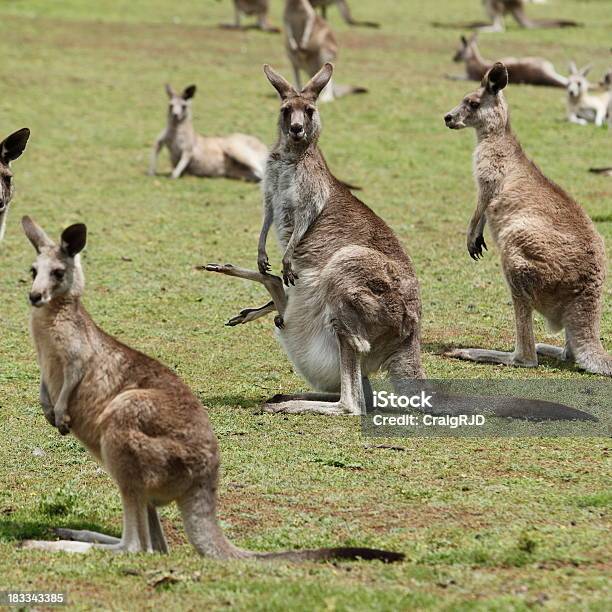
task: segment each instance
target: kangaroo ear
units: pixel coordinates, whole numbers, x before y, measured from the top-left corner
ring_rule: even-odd
[[[327,61],[323,66],[311,79],[302,90],[302,94],[307,95],[311,95],[316,99],[331,79],[333,72],[333,65]]]
[[[196,92],[196,85],[191,85],[187,87],[183,91],[182,95],[183,99],[187,100],[193,98]]]
[[[265,63],[264,68],[264,72],[269,81],[277,91],[281,99],[284,100],[291,95],[297,95],[297,92],[291,84],[281,75],[277,72],[269,65]]]
[[[0,161],[6,164],[20,157],[23,152],[24,151],[30,135],[30,130],[27,128],[23,128],[8,136],[0,145]]]
[[[467,38],[463,35],[461,35],[460,40],[464,47],[466,47],[468,46],[468,42]]]
[[[589,64],[585,66],[580,70],[580,74],[584,77],[586,77],[589,73],[592,67],[592,64]]]
[[[508,72],[506,66],[500,62],[496,62],[485,75],[482,82],[482,85],[488,93],[496,95],[508,85]]]
[[[571,75],[574,75],[578,73],[578,70],[576,65],[574,61],[570,61],[568,67]]]
[[[81,223],[70,226],[64,230],[61,236],[61,247],[64,252],[72,258],[82,251],[86,244],[87,233],[87,229],[85,225]]]
[[[165,90],[168,97],[169,98],[171,99],[176,96],[176,92],[175,92],[170,84],[166,83],[165,86]]]
[[[53,242],[36,222],[28,216],[24,216],[22,219],[22,226],[26,236],[33,246],[38,254],[40,253],[42,248],[53,246]]]

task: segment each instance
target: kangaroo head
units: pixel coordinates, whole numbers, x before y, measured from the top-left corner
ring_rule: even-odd
[[[445,115],[444,119],[447,127],[454,129],[461,129],[467,127],[472,127],[482,132],[489,132],[498,131],[505,128],[508,122],[508,109],[502,91],[508,83],[508,71],[503,63],[497,62],[489,70],[483,78],[480,88],[466,95],[458,106]]]
[[[8,207],[13,195],[13,174],[10,167],[11,162],[21,156],[26,146],[30,133],[29,129],[24,128],[12,134],[0,143],[0,214],[4,213]]]
[[[279,121],[278,125],[281,142],[294,148],[306,147],[317,141],[321,130],[321,122],[316,102],[321,92],[329,82],[332,76],[333,68],[332,64],[326,63],[312,78],[303,89],[299,92],[283,77],[268,65],[264,65],[264,71],[268,79],[280,96],[281,102]]]
[[[169,99],[168,117],[171,122],[177,124],[191,118],[191,101],[195,94],[196,90],[196,85],[191,85],[185,88],[181,94],[177,94],[169,84],[165,84],[165,89]]]
[[[469,40],[463,35],[460,38],[460,45],[455,54],[453,58],[453,62],[462,62],[470,59],[474,56],[475,52],[477,38],[477,34],[473,33]]]
[[[84,287],[84,279],[79,254],[86,245],[87,229],[84,224],[78,224],[72,225],[63,231],[61,235],[59,245],[55,244],[38,224],[28,216],[23,216],[22,223],[24,233],[36,250],[37,256],[31,268],[33,281],[29,297],[31,305],[38,308],[50,303],[56,298],[69,297],[78,297],[82,294]]]
[[[588,92],[589,86],[589,82],[586,78],[591,68],[590,64],[579,70],[573,60],[569,65],[570,75],[568,78],[567,91],[570,98],[577,99]]]

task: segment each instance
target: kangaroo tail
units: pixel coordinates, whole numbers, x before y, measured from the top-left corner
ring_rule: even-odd
[[[606,176],[612,176],[612,167],[606,167],[604,168],[591,168],[590,167],[589,172]]]
[[[578,27],[582,27],[582,24],[578,22],[570,20],[530,20],[531,27],[538,28],[561,28]]]
[[[333,89],[333,94],[334,98],[339,98],[347,95],[356,94],[361,94],[368,93],[368,89],[363,87],[346,85],[336,84],[334,82]]]
[[[208,484],[195,489],[178,502],[187,536],[192,545],[201,555],[221,560],[240,559],[274,560],[295,562],[314,561],[324,561],[336,559],[353,560],[378,560],[388,563],[404,560],[405,555],[401,553],[368,548],[355,548],[347,547],[263,553],[241,549],[235,546],[227,539],[218,523],[215,513],[216,498],[213,488]]]

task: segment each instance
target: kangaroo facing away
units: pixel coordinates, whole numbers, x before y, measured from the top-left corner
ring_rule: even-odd
[[[534,57],[528,57],[520,58],[508,57],[500,60],[507,68],[509,75],[509,82],[515,84],[525,84],[558,87],[567,87],[568,79],[557,73],[552,63],[544,58]],[[484,59],[481,55],[477,43],[477,34],[473,34],[469,40],[463,35],[460,40],[461,44],[453,58],[454,62],[465,62],[466,76],[453,78],[477,81],[481,81],[484,76],[493,65],[493,61]]]
[[[84,278],[79,256],[86,243],[86,228],[84,224],[71,225],[62,234],[58,245],[31,219],[24,216],[23,229],[38,254],[32,269],[34,278],[30,296],[32,307],[30,325],[41,371],[41,402],[47,419],[64,434],[71,430],[112,477],[120,491],[124,514],[122,539],[92,532],[61,529],[56,533],[65,540],[57,542],[28,541],[23,545],[29,548],[83,552],[95,547],[124,552],[167,552],[167,545],[156,507],[174,502],[178,503],[189,540],[201,555],[219,559],[246,558],[287,560],[376,559],[389,562],[402,560],[403,554],[366,548],[338,548],[270,553],[258,553],[237,548],[226,539],[216,518],[219,458],[218,444],[205,409],[184,382],[173,372],[154,359],[130,348],[102,331],[93,321],[81,303],[84,286]]]
[[[209,271],[262,283],[273,300],[261,308],[245,309],[229,323],[233,325],[248,322],[278,310],[275,321],[277,337],[296,369],[318,392],[295,395],[276,395],[263,407],[267,412],[312,413],[328,415],[358,415],[364,413],[373,395],[368,376],[382,369],[389,373],[392,384],[398,393],[409,393],[411,379],[424,377],[420,355],[420,328],[421,306],[418,283],[412,263],[391,228],[332,175],[317,144],[322,128],[315,100],[332,76],[332,65],[326,64],[299,93],[268,65],[264,69],[270,82],[278,92],[281,99],[277,141],[268,161],[264,183],[264,217],[258,248],[258,271],[239,268],[229,264],[210,264],[204,267]],[[543,402],[535,406],[533,402],[514,398],[506,398],[494,407],[496,415],[513,416],[538,413],[552,418],[588,418],[565,406]],[[268,273],[270,267],[266,251],[267,234],[273,225],[283,254],[283,280]]]
[[[153,149],[149,170],[149,175],[155,175],[158,155],[164,146],[168,148],[173,169],[171,176],[175,180],[185,173],[201,177],[222,177],[252,181],[260,181],[263,177],[268,151],[267,147],[254,136],[237,133],[222,137],[205,137],[198,134],[193,127],[191,103],[196,91],[196,85],[187,86],[181,94],[177,94],[170,85],[166,85],[166,90],[169,100],[167,127],[159,134]]]
[[[347,24],[355,26],[360,26],[374,28],[379,28],[380,26],[378,23],[369,21],[359,21],[353,18],[347,0],[309,0],[313,8],[320,8],[323,19],[327,19],[327,7],[333,4],[337,5],[343,19]]]
[[[519,25],[524,28],[530,29],[541,28],[552,28],[575,27],[579,25],[577,22],[569,20],[533,20],[528,17],[525,10],[525,0],[482,0],[488,17],[492,20],[492,25],[479,26],[479,31],[494,32],[501,32],[505,31],[504,20],[505,15],[511,14]]]
[[[30,133],[29,128],[23,128],[6,137],[0,144],[0,241],[2,241],[5,231],[8,212],[10,203],[14,194],[13,175],[11,168],[11,162],[20,157],[25,149]]]
[[[444,117],[447,127],[454,129],[472,127],[476,130],[477,142],[474,158],[474,171],[478,189],[477,206],[468,228],[467,243],[470,256],[475,259],[481,257],[486,246],[482,235],[486,222],[500,250],[502,269],[513,300],[516,328],[516,346],[513,353],[472,348],[454,350],[448,355],[467,360],[531,367],[538,365],[538,354],[575,363],[590,373],[612,376],[612,357],[605,351],[600,339],[600,322],[603,305],[606,259],[604,243],[587,214],[568,194],[544,175],[536,165],[527,158],[510,126],[508,107],[502,91],[508,83],[508,71],[502,63],[496,63],[485,76],[479,89],[465,96],[461,103]],[[564,348],[535,343],[532,318],[534,310],[541,312],[554,332],[565,329],[566,341]]]
[[[579,70],[574,62],[570,62],[570,76],[568,80],[567,91],[567,117],[569,122],[581,125],[586,125],[593,122],[596,126],[603,126],[607,115],[609,106],[612,102],[612,91],[608,90],[601,94],[595,95],[589,93],[590,84],[586,78],[590,70],[590,65],[586,66]],[[605,86],[605,80],[602,84]]]
[[[254,16],[257,18],[257,27],[262,31],[274,33],[279,33],[280,29],[269,24],[268,20],[269,4],[269,0],[233,0],[234,4],[235,18],[234,23],[230,24],[221,24],[221,27],[228,29],[242,29],[241,20],[241,15]]]
[[[284,19],[286,34],[286,48],[294,73],[295,84],[297,89],[301,89],[301,83],[300,70],[304,71],[309,77],[313,77],[326,62],[332,62],[336,60],[338,53],[338,46],[336,38],[330,26],[322,17],[318,16],[308,0],[286,0],[285,6]],[[319,98],[319,102],[327,102],[345,95],[368,92],[366,88],[334,84],[331,80]]]

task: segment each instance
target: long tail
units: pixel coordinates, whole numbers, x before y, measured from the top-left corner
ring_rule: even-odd
[[[356,547],[326,548],[264,553],[241,549],[233,545],[225,536],[217,521],[215,511],[216,502],[214,493],[211,486],[202,486],[193,490],[178,503],[182,516],[187,536],[200,555],[221,560],[238,559],[275,560],[297,562],[309,561],[346,560],[377,560],[387,563],[397,562],[406,558],[403,553],[367,548]]]
[[[606,167],[604,168],[591,168],[590,167],[589,172],[606,176],[612,176],[612,167]]]
[[[364,87],[344,85],[333,83],[333,98],[339,98],[347,95],[356,94],[361,94],[368,93],[368,89]]]
[[[549,28],[561,28],[578,27],[582,27],[583,24],[572,20],[529,20],[530,27],[535,28],[540,28],[544,29]]]

